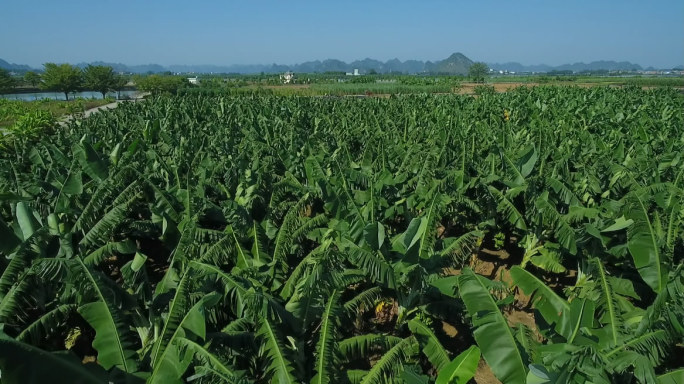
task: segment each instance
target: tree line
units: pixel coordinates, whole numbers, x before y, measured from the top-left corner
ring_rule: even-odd
[[[70,64],[45,63],[43,72],[39,73],[32,71],[27,72],[22,79],[24,84],[45,90],[65,93],[66,100],[70,99],[68,94],[86,89],[100,92],[105,99],[107,93],[115,91],[120,92],[131,79],[139,90],[152,93],[170,93],[175,94],[178,89],[191,86],[185,77],[168,74],[152,74],[144,76],[139,75],[132,78],[115,72],[111,66],[89,65],[83,69]],[[11,76],[9,72],[0,68],[0,94],[9,92],[19,84],[19,80]]]
[[[44,70],[42,74],[30,71],[24,75],[23,82],[28,85],[51,91],[63,92],[68,101],[68,94],[85,89],[100,92],[104,98],[108,92],[123,90],[130,78],[115,72],[111,66],[89,65],[84,69],[68,64],[44,63]],[[131,79],[138,90],[154,94],[165,93],[175,94],[178,89],[187,88],[192,86],[185,77],[175,76],[169,72],[161,74],[136,75]],[[469,67],[468,77],[478,83],[484,83],[489,73],[489,69],[485,63],[475,63]],[[0,68],[0,94],[7,93],[13,88],[18,85],[18,81],[5,70]],[[369,76],[362,76],[350,80],[354,83],[374,82],[376,80]]]
[[[107,93],[122,90],[128,82],[128,78],[115,72],[112,67],[108,66],[89,65],[83,69],[70,64],[66,64],[45,63],[43,72],[41,73],[30,71],[25,74],[23,79],[26,84],[46,90],[64,93],[67,100],[69,99],[69,93],[80,91],[84,89],[92,90],[101,93],[104,99]],[[10,76],[6,71],[0,69],[0,91],[6,92],[17,85],[18,81]]]

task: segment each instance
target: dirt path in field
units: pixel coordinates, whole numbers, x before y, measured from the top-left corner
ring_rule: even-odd
[[[58,124],[62,126],[74,120],[81,119],[89,117],[94,114],[101,111],[113,109],[117,107],[122,103],[129,102],[136,102],[142,99],[150,93],[142,93],[137,95],[133,98],[128,100],[118,100],[112,103],[107,104],[97,107],[85,110],[81,116],[81,114],[71,115],[67,115],[62,117],[58,120]]]
[[[511,91],[519,87],[526,87],[528,88],[547,85],[548,86],[574,86],[582,88],[588,88],[600,86],[622,87],[624,85],[601,83],[594,83],[574,82],[565,84],[551,83],[527,82],[512,82],[490,83],[481,84],[481,83],[464,82],[456,89],[451,92],[445,93],[432,93],[436,95],[456,94],[463,95],[475,95],[475,91],[476,87],[481,86],[493,87],[496,93],[502,93]],[[289,84],[287,85],[267,85],[262,87],[265,89],[278,90],[282,89],[303,90],[310,88],[310,84]],[[370,94],[351,94],[341,95],[338,97],[365,98],[363,97],[382,98],[389,98],[392,94],[382,93],[374,93]],[[652,86],[645,86],[641,88],[645,90],[656,88]],[[684,92],[684,87],[673,87],[683,92]],[[318,97],[325,97],[325,95],[315,95]]]
[[[306,89],[310,88],[310,84],[287,84],[285,85],[267,85],[263,86],[263,88],[268,89],[277,89],[281,88],[296,89]]]
[[[106,104],[98,107],[92,108],[86,110],[81,114],[76,114],[66,115],[59,118],[56,122],[57,126],[63,126],[74,120],[86,118],[100,111],[112,109],[116,108],[120,104],[124,102],[136,102],[142,99],[150,93],[143,93],[137,95],[133,98],[129,100],[118,100],[112,103]],[[3,128],[0,128],[0,135],[5,135],[9,134],[9,131]]]
[[[510,83],[488,83],[484,84],[472,83],[463,83],[457,93],[464,95],[471,95],[475,93],[475,88],[479,86],[493,86],[495,91],[499,93],[507,92],[519,87],[525,87],[529,88],[544,85],[560,86],[557,84],[545,84],[534,82],[512,82]],[[566,85],[571,86],[577,86],[583,88],[589,88],[602,85],[604,85],[599,83],[572,83]],[[560,84],[561,87],[566,84]]]

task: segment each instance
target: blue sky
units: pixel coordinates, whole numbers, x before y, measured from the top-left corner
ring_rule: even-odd
[[[38,67],[46,61],[63,62],[102,61],[132,64],[292,64],[310,60],[333,58],[349,61],[368,57],[381,60],[398,59],[438,60],[460,51],[475,61],[496,62],[516,61],[525,64],[560,64],[598,60],[630,61],[645,66],[668,67],[684,64],[684,0],[625,1],[583,0],[570,1],[400,1],[279,1],[251,0],[235,1],[119,0],[115,1],[71,0],[35,0],[31,1],[4,1],[0,9],[0,59]]]

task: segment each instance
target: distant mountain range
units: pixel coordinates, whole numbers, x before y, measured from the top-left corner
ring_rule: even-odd
[[[412,74],[419,73],[432,73],[458,75],[465,75],[473,61],[461,53],[455,53],[445,59],[433,62],[429,61],[411,60],[403,61],[396,59],[389,60],[385,62],[368,58],[347,63],[336,59],[318,60],[291,65],[274,64],[262,65],[175,65],[163,66],[158,64],[136,65],[128,65],[120,63],[111,63],[99,61],[88,63],[79,63],[75,65],[83,68],[89,64],[96,65],[109,65],[117,72],[134,73],[157,73],[162,72],[185,73],[241,73],[245,74],[266,73],[278,73],[289,71],[302,73],[325,72],[350,72],[357,68],[362,74],[374,71],[378,73],[386,73],[395,72]],[[529,72],[571,71],[575,72],[605,70],[613,71],[618,70],[644,70],[640,65],[624,61],[620,62],[612,61],[595,61],[587,64],[583,63],[565,64],[560,66],[538,65],[525,65],[515,62],[501,63],[487,63],[490,68],[497,71]],[[34,69],[26,65],[14,64],[0,59],[0,68],[12,71],[22,72]],[[646,70],[654,69],[649,66]]]
[[[112,67],[115,72],[120,72],[141,74],[150,72],[153,73],[167,72],[168,71],[176,72],[178,71],[173,71],[161,65],[157,64],[135,65],[128,65],[120,63],[112,63],[100,61],[94,61],[96,62],[84,63],[86,62],[77,63],[76,66],[80,68],[84,68],[90,65],[95,65],[108,66]]]
[[[374,71],[378,73],[389,73],[394,72],[414,74],[419,73],[467,74],[469,66],[474,62],[460,53],[455,53],[448,58],[437,62],[413,60],[402,61],[394,59],[385,62],[368,58],[347,63],[340,60],[333,59],[310,61],[293,65],[281,65],[277,64],[265,65],[234,65],[226,66],[204,65],[173,65],[166,67],[169,72],[190,72],[205,73],[209,72],[220,73],[244,73],[248,74],[261,73],[278,73],[289,71],[301,73],[350,72],[357,68],[362,74]]]
[[[631,71],[644,70],[640,65],[625,61],[620,62],[612,61],[594,61],[587,64],[583,63],[566,64],[557,66],[551,66],[543,64],[537,65],[525,65],[515,62],[510,62],[501,64],[497,63],[488,63],[488,66],[492,69],[497,70],[505,70],[517,72],[540,72],[563,71],[571,71],[575,72],[604,70],[613,71]]]
[[[27,65],[22,65],[11,63],[8,62],[2,59],[0,59],[0,68],[10,71],[28,71],[32,68]]]
[[[372,71],[379,73],[399,72],[404,73],[424,73],[467,74],[469,66],[474,62],[460,53],[456,53],[444,60],[434,62],[428,61],[408,60],[403,62],[397,59],[389,60],[385,62],[368,58],[347,63],[340,60],[333,59],[310,61],[293,65],[270,64],[266,65],[230,65],[226,66],[214,65],[175,65],[163,66],[158,64],[136,65],[130,65],[98,61],[89,63],[79,63],[75,65],[84,69],[89,64],[111,66],[116,72],[137,73],[156,73],[163,72],[186,73],[242,73],[246,74],[265,73],[278,73],[288,71],[303,73],[324,72],[350,72],[357,68],[362,74]],[[31,70],[30,66],[13,64],[0,59],[0,67],[12,71],[24,71]]]

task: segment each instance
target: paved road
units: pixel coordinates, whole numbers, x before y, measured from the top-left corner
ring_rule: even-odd
[[[84,111],[82,118],[86,118],[97,112],[104,110],[112,109],[117,107],[120,103],[127,102],[135,102],[142,99],[150,93],[138,94],[134,99],[128,100],[118,100],[115,102],[104,105]],[[74,115],[66,115],[57,120],[57,125],[63,126],[74,119]],[[0,135],[5,135],[10,133],[4,129],[0,128]]]

